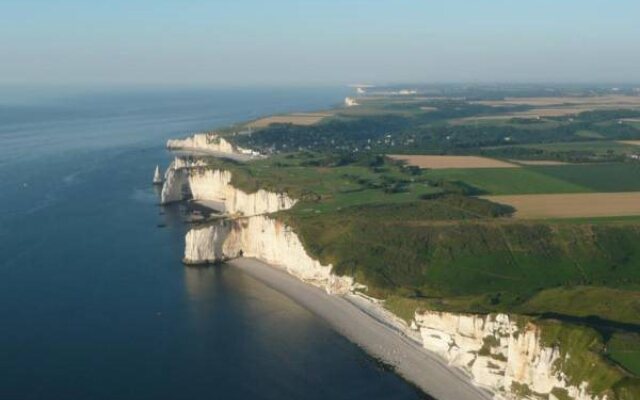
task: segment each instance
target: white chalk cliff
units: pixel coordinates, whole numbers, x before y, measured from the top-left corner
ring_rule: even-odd
[[[186,235],[184,262],[193,264],[214,263],[241,256],[252,257],[281,268],[304,281],[325,289],[328,293],[341,294],[352,292],[356,284],[352,277],[340,277],[332,273],[332,265],[325,265],[308,255],[301,240],[291,228],[267,214],[291,208],[297,201],[284,194],[261,190],[255,193],[246,193],[232,186],[230,172],[208,168],[196,160],[176,159],[167,171],[162,193],[162,203],[192,198],[198,200],[213,200],[224,204],[225,211],[231,218],[193,227]],[[490,389],[497,400],[541,399],[560,400],[554,394],[561,393],[575,400],[607,400],[606,396],[596,396],[589,393],[587,384],[572,386],[558,366],[565,356],[558,348],[542,345],[540,328],[530,323],[521,327],[507,315],[469,315],[427,311],[416,314],[412,325],[419,333],[417,340],[427,349],[440,355],[451,365],[466,371],[477,385]]]
[[[204,226],[194,228],[187,232],[184,262],[194,264],[211,263],[241,256],[256,258],[264,262],[284,268],[287,272],[307,282],[324,288],[330,293],[344,293],[350,290],[354,279],[347,277],[339,277],[331,273],[332,265],[324,265],[308,256],[298,236],[284,224],[266,214],[288,209],[294,206],[296,201],[284,193],[277,193],[261,190],[254,193],[247,193],[234,187],[230,184],[232,177],[230,172],[203,167],[194,161],[188,162],[179,158],[169,166],[162,192],[162,204],[193,198],[195,200],[209,200],[224,204],[224,212],[237,218],[223,220]]]
[[[353,279],[349,277],[340,277],[333,274],[331,265],[324,265],[309,256],[297,235],[285,224],[264,214],[250,217],[221,221],[210,225],[191,229],[186,236],[185,256],[183,260],[187,263],[211,263],[241,256],[255,258],[269,264],[283,268],[290,274],[306,282],[325,289],[329,293],[346,293],[350,291],[353,285]]]
[[[557,367],[557,362],[563,357],[559,348],[544,346],[541,341],[541,328],[532,323],[528,323],[521,327],[506,314],[473,315],[426,311],[415,314],[415,324],[421,335],[423,347],[442,356],[450,365],[463,369],[470,375],[475,383],[494,391],[496,399],[506,399],[511,400],[548,398],[553,400],[558,398],[551,392],[555,389],[559,390],[575,400],[605,400],[606,396],[600,397],[590,394],[586,382],[578,387],[569,385],[566,377]],[[530,392],[530,396],[523,393]]]
[[[210,200],[224,204],[224,212],[231,214],[238,214],[246,216],[258,215],[275,212],[292,208],[296,201],[284,193],[278,193],[262,190],[252,193],[247,193],[234,187],[230,183],[232,176],[230,172],[204,167],[201,161],[187,161],[178,157],[170,166],[165,174],[165,181],[161,194],[161,203],[166,204],[191,198],[195,200]]]
[[[178,150],[199,151],[233,155],[259,156],[259,153],[250,149],[243,148],[235,145],[214,133],[198,133],[183,139],[172,139],[168,140],[166,145],[168,149]]]
[[[346,107],[351,107],[358,106],[359,104],[354,97],[346,97],[344,101]]]

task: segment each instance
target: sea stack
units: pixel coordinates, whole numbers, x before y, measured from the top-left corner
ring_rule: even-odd
[[[160,172],[158,164],[155,169],[153,180],[153,184],[156,185],[162,185],[164,181]]]
[[[357,103],[356,99],[351,97],[346,97],[345,100],[345,106],[348,107],[358,106],[360,104],[358,103]]]

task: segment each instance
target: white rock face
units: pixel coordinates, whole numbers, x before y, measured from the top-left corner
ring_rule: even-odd
[[[230,257],[224,253],[223,247],[230,232],[230,223],[227,221],[222,221],[219,223],[192,229],[187,232],[185,243],[185,253],[184,262],[190,264],[206,264],[224,261]]]
[[[191,229],[186,236],[184,262],[194,264],[211,263],[241,256],[256,258],[266,263],[282,267],[289,273],[307,282],[323,288],[332,293],[346,293],[353,287],[353,279],[349,277],[339,277],[331,273],[333,265],[324,265],[308,256],[298,236],[281,222],[264,215],[293,207],[297,201],[284,194],[262,190],[249,194],[237,189],[230,184],[232,176],[230,172],[205,168],[196,163],[177,158],[167,171],[162,193],[162,204],[183,200],[191,196],[195,200],[209,200],[224,203],[226,213],[244,217],[225,220],[206,226]]]
[[[333,265],[323,265],[308,255],[297,235],[283,223],[273,218],[261,215],[250,217],[223,221],[208,226],[191,229],[186,236],[185,256],[183,260],[187,263],[206,263],[217,262],[241,256],[256,258],[266,263],[284,268],[287,272],[306,282],[325,289],[328,293],[346,293],[350,291],[353,285],[353,279],[349,277],[338,277],[332,273]]]
[[[248,216],[270,213],[288,209],[295,205],[295,200],[283,193],[277,193],[261,190],[254,193],[247,193],[234,187],[230,183],[232,176],[229,171],[215,170],[204,167],[197,161],[186,161],[177,157],[167,170],[161,196],[161,203],[166,204],[192,198],[196,200],[210,200],[223,203],[226,213]]]
[[[232,177],[230,171],[214,170],[198,166],[192,167],[176,160],[169,169],[162,193],[162,203],[183,200],[188,194],[196,200],[210,200],[224,203],[226,213],[244,218],[228,219],[205,226],[191,229],[186,236],[185,254],[184,261],[193,264],[217,262],[241,256],[256,258],[264,262],[284,268],[289,273],[307,282],[324,288],[331,293],[346,293],[353,287],[353,279],[349,277],[339,277],[331,273],[333,265],[323,265],[318,261],[311,258],[306,252],[301,241],[293,231],[281,222],[264,215],[293,207],[297,201],[284,194],[260,190],[255,193],[249,194],[233,187],[230,183]]]
[[[565,389],[574,400],[606,400],[606,396],[598,397],[589,393],[585,384],[579,387],[569,386],[561,371],[556,371],[555,362],[561,358],[560,349],[542,346],[540,339],[540,330],[533,323],[521,328],[505,314],[489,315],[476,315],[456,314],[428,311],[423,313],[416,313],[415,322],[421,334],[424,347],[440,355],[450,364],[466,371],[470,374],[474,382],[493,391],[496,399],[518,400],[524,398],[512,392],[512,385],[526,385],[532,392],[542,395],[549,395],[550,400],[556,398],[550,393],[555,388]],[[525,398],[539,399],[534,396]]]
[[[189,177],[188,169],[191,168],[202,167],[206,166],[206,162],[202,160],[188,158],[176,157],[174,159],[165,172],[163,185],[161,193],[161,204],[166,204],[181,201],[190,196]]]
[[[172,163],[169,168],[179,169],[184,168],[204,167],[207,165],[206,161],[197,158],[185,157],[175,157]]]
[[[247,193],[232,186],[230,182],[233,175],[228,171],[205,169],[190,169],[188,176],[189,184],[194,200],[212,200],[224,203],[226,212],[230,214],[240,214],[246,216],[250,216],[276,212],[288,209],[294,206],[296,201],[283,193],[277,193],[266,191],[261,189],[254,193]]]
[[[236,218],[223,220],[203,226],[194,227],[186,234],[184,262],[193,264],[212,263],[242,256],[255,258],[280,268],[306,282],[325,289],[328,293],[343,294],[351,292],[356,285],[352,277],[339,277],[332,273],[333,266],[322,264],[308,255],[299,237],[285,224],[264,214],[289,209],[297,202],[285,194],[264,191],[248,194],[231,186],[231,172],[206,168],[198,161],[177,158],[167,171],[162,192],[162,202],[180,201],[189,197],[199,200],[211,200],[224,203],[227,214],[235,214]],[[474,315],[433,312],[417,313],[411,326],[414,331],[407,329],[408,335],[422,343],[423,347],[442,356],[448,363],[467,372],[475,383],[492,391],[496,400],[540,399],[535,393],[551,400],[557,400],[551,392],[554,388],[564,389],[574,400],[607,400],[606,396],[598,397],[589,393],[587,385],[570,386],[562,372],[556,370],[556,363],[562,356],[559,349],[542,345],[539,328],[532,324],[520,328],[508,315]],[[513,393],[512,387],[525,387],[534,394],[530,397]]]
[[[351,97],[346,97],[345,100],[345,106],[348,107],[352,107],[360,105],[357,103],[356,99],[355,99]]]
[[[178,162],[178,157],[170,165],[165,173],[165,179],[162,187],[161,196],[161,204],[168,204],[170,203],[184,200],[186,195],[185,192],[188,187],[188,181],[185,167],[180,167],[182,162]]]
[[[236,146],[214,133],[198,133],[184,139],[171,139],[167,141],[167,148],[175,150],[190,150],[220,153],[234,155],[242,155],[257,156],[260,154],[252,150],[243,148]]]

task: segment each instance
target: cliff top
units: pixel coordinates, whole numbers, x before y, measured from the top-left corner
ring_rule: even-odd
[[[361,106],[340,109],[310,124],[298,125],[277,121],[248,133],[229,137],[234,143],[271,154],[269,158],[243,164],[209,158],[208,167],[232,171],[232,185],[250,194],[260,189],[286,193],[300,200],[294,208],[278,215],[296,230],[309,253],[325,264],[332,264],[336,273],[351,276],[368,286],[370,295],[387,299],[387,307],[409,320],[417,308],[480,313],[497,312],[556,318],[596,328],[609,348],[607,357],[631,374],[639,374],[640,287],[640,215],[613,206],[615,192],[640,192],[638,148],[632,141],[640,140],[639,109],[622,105],[612,107],[606,97],[591,96],[588,109],[569,106],[579,101],[568,96],[560,99],[565,110],[540,116],[550,102],[519,102],[509,99],[468,101],[462,96],[429,97],[417,94],[400,98],[379,96],[357,99]],[[584,193],[611,193],[611,201],[598,206],[578,199],[578,217],[523,218],[523,207],[538,207],[538,194],[559,196]],[[501,195],[529,196],[528,201],[514,206],[498,203]],[[390,155],[406,154],[405,161],[391,160]],[[492,194],[491,201],[477,197]],[[622,342],[632,351],[621,351]]]

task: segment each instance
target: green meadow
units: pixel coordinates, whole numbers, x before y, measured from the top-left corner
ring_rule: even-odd
[[[262,189],[286,193],[299,200],[293,208],[275,215],[296,231],[308,253],[325,264],[332,264],[336,274],[353,276],[367,294],[384,300],[387,308],[409,322],[417,309],[480,313],[506,312],[516,318],[534,320],[540,326],[549,345],[559,345],[562,351],[573,354],[562,368],[574,382],[588,381],[595,392],[612,394],[618,399],[634,399],[640,390],[637,378],[640,366],[639,338],[625,331],[606,336],[588,321],[594,318],[606,324],[640,329],[640,217],[577,218],[566,220],[522,221],[511,217],[515,209],[475,197],[479,195],[544,194],[640,191],[640,165],[627,156],[640,148],[613,140],[634,138],[637,132],[617,125],[618,112],[588,113],[572,122],[565,118],[464,120],[471,114],[489,118],[495,110],[458,101],[428,101],[415,98],[386,100],[377,98],[365,102],[363,106],[343,109],[316,127],[273,126],[252,136],[243,136],[240,144],[252,147],[275,149],[277,154],[245,164],[212,159],[209,167],[228,169],[233,173],[232,184],[248,193]],[[569,161],[563,165],[524,165],[518,168],[420,169],[389,161],[383,154],[410,153],[486,155],[502,159]],[[559,315],[573,323],[550,320],[545,315]],[[567,399],[568,394],[558,390],[553,394],[560,399]],[[291,147],[304,150],[291,153]]]
[[[565,193],[608,192],[640,191],[640,163],[600,163],[546,166],[524,166],[520,168],[455,169],[429,170],[424,173],[428,177],[448,180],[461,181],[473,186],[484,194],[500,195],[515,194],[542,194]]]

